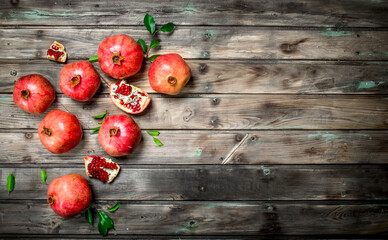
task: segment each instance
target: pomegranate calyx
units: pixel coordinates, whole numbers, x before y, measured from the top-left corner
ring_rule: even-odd
[[[48,195],[47,200],[48,203],[50,204],[54,204],[55,203],[54,196],[55,195]]]
[[[114,128],[109,129],[109,135],[110,137],[115,136],[119,133],[119,128],[118,127],[114,127]]]
[[[52,130],[49,128],[45,128],[47,127],[43,126],[43,131],[40,132],[48,136],[51,136],[52,134]]]
[[[75,75],[77,76],[73,76],[69,82],[67,82],[71,84],[71,88],[73,88],[78,85],[81,81],[81,76],[79,75]]]
[[[20,91],[20,94],[21,98],[22,98],[26,100],[29,98],[30,92],[28,89],[24,89]]]
[[[177,83],[177,79],[173,76],[168,76],[167,81],[170,85],[175,85]]]
[[[119,52],[113,53],[112,53],[111,57],[112,55],[112,63],[116,65],[121,65],[121,61],[125,59],[123,58],[125,57],[121,56],[120,50]]]

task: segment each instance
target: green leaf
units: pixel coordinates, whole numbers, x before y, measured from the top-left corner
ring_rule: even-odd
[[[98,224],[98,229],[100,234],[104,236],[107,235],[108,229],[107,227],[100,222]]]
[[[147,131],[147,133],[151,136],[158,136],[160,133],[157,131]]]
[[[94,63],[92,62],[97,62],[98,60],[98,56],[96,55],[97,56],[93,56],[89,58],[89,62]]]
[[[106,112],[100,115],[92,116],[90,116],[96,119],[100,119],[105,117],[106,116]]]
[[[159,39],[153,39],[151,42],[150,47],[151,49],[157,47],[160,43],[161,40]]]
[[[46,184],[47,184],[46,179],[47,181],[47,174],[45,170],[41,169],[41,180]]]
[[[13,191],[15,183],[15,179],[13,175],[14,174],[9,174],[7,178],[7,181],[6,188],[9,193]]]
[[[114,228],[114,224],[113,221],[106,213],[102,211],[98,211],[98,216],[100,223],[104,225],[107,228]]]
[[[159,146],[163,146],[163,143],[158,139],[154,137],[153,138],[154,142]]]
[[[113,207],[108,209],[109,212],[114,212],[120,207],[121,203],[120,201],[119,203],[118,203]]]
[[[137,44],[138,42],[141,47],[142,47],[143,53],[146,53],[147,49],[147,46],[144,40],[142,39],[138,39]]]
[[[157,57],[162,56],[159,54],[155,54],[157,55],[151,55],[153,56],[149,57],[150,62],[152,63]]]
[[[92,133],[89,134],[92,135],[100,133],[98,132],[100,131],[96,131]]]
[[[106,118],[106,115],[105,115],[101,122],[97,123],[101,125]]]
[[[164,25],[159,29],[163,32],[172,32],[174,30],[175,24],[173,23],[168,23]]]
[[[97,130],[95,131],[100,130],[101,127],[99,125],[98,127],[90,128],[88,129],[91,130]]]
[[[86,212],[85,210],[85,217],[87,222],[92,226],[93,226],[93,217],[92,212],[90,208],[88,208]]]
[[[147,30],[152,34],[154,34],[154,33],[156,29],[155,22],[152,16],[148,14],[146,14],[144,18],[144,24]]]

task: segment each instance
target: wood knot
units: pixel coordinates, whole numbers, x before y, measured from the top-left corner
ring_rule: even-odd
[[[25,133],[24,136],[26,139],[31,139],[33,136],[33,134],[31,133]]]
[[[16,70],[12,70],[11,72],[10,70],[10,75],[12,76],[16,76],[17,75],[17,71]]]
[[[192,110],[190,108],[186,108],[185,111],[185,115],[184,113],[183,120],[186,122],[188,122],[192,117],[194,115]]]
[[[207,73],[208,71],[208,65],[204,63],[201,63],[198,68],[200,74],[203,75]]]

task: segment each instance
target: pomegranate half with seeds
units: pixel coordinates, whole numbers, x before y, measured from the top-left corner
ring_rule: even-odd
[[[127,84],[123,79],[121,82],[115,83],[110,84],[109,90],[111,99],[116,106],[125,112],[132,114],[137,114],[142,112],[146,109],[149,104],[151,100],[150,96],[143,90],[132,85]]]
[[[116,157],[125,156],[133,152],[140,142],[141,140],[141,131],[136,123],[130,116],[123,114],[113,115],[106,118],[103,122],[100,128],[98,136],[99,143],[108,154]]]
[[[13,92],[13,99],[16,105],[25,111],[34,114],[40,114],[46,111],[53,102],[55,98],[55,91],[51,84],[47,79],[42,76],[38,74],[34,74],[21,77],[16,81]]]
[[[80,101],[87,101],[91,99],[97,91],[101,83],[100,78],[97,72],[91,63],[87,61],[78,61],[72,63],[66,64],[61,70],[59,87],[63,93],[73,99]]]
[[[137,73],[141,68],[143,60],[143,51],[141,47],[134,39],[126,35],[123,34],[111,36],[102,41],[98,49],[98,59],[100,67],[103,72],[116,79],[123,79],[133,75]]]
[[[38,133],[41,143],[51,152],[56,154],[60,154],[69,151],[78,145],[81,140],[82,136],[82,129],[80,124],[76,116],[58,109],[56,109],[49,112],[46,116],[41,122],[38,128]]]
[[[191,77],[191,72],[189,67],[180,55],[172,53],[174,54],[167,54],[157,57],[152,63],[148,73],[149,81],[152,88],[159,93],[163,93],[171,95],[176,95],[180,93],[182,89],[187,83]]]
[[[111,183],[119,173],[120,167],[117,163],[114,162],[110,159],[100,156],[87,156],[84,158],[85,164],[85,171],[87,176],[96,178],[103,182]]]
[[[79,174],[75,173],[73,174],[69,174],[55,179],[50,183],[47,194],[47,201],[50,205],[50,206],[56,214],[64,218],[69,218],[73,217],[81,212],[87,208],[91,203],[92,196],[90,187],[88,183],[84,177]]]

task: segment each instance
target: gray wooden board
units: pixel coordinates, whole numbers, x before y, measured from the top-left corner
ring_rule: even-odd
[[[348,26],[355,27],[388,27],[387,13],[388,3],[382,0],[376,1],[359,1],[355,0],[341,1],[327,1],[323,0],[313,1],[294,1],[290,0],[284,1],[264,1],[246,0],[242,1],[220,0],[209,2],[204,0],[198,1],[188,1],[184,0],[174,1],[154,1],[150,0],[144,1],[105,1],[50,1],[41,0],[37,1],[4,1],[0,2],[1,13],[0,18],[0,24],[5,25],[108,25],[116,26],[125,25],[142,25],[145,12],[153,15],[157,23],[163,24],[171,21],[180,25],[246,25],[255,26],[259,25],[278,26],[318,26],[341,27]]]
[[[359,96],[347,95],[205,95],[170,97],[163,95],[152,95],[151,105],[140,115],[132,115],[141,128],[158,130],[167,129],[305,129],[388,129],[388,98],[384,95]],[[114,105],[108,95],[99,95],[87,102],[78,102],[61,94],[47,111],[58,108],[72,113],[76,115],[84,128],[96,127],[97,121],[90,116],[98,115],[108,110],[111,115],[124,113]],[[4,113],[0,115],[1,128],[9,129],[32,128],[36,129],[45,114],[33,115],[23,111],[15,105],[11,94],[0,94],[0,106]]]
[[[146,166],[142,165],[132,166],[122,166],[118,176],[112,184],[105,184],[94,178],[88,179],[97,200],[388,200],[388,165],[320,165],[316,166],[300,165],[221,165],[163,166]],[[47,182],[49,183],[55,178],[72,173],[78,173],[85,176],[85,169],[82,165],[76,168],[64,164],[61,168],[42,166],[37,165],[33,168],[19,167],[14,166],[10,168],[4,167],[0,169],[0,179],[4,179],[11,173],[15,176],[16,182],[13,192],[8,194],[3,181],[0,190],[0,199],[6,200],[21,199],[46,199],[47,186],[40,180],[40,168],[44,168],[48,176]]]
[[[267,130],[261,131],[198,131],[162,130],[158,138],[163,142],[164,147],[158,147],[144,129],[142,133],[143,138],[142,142],[134,152],[126,157],[115,158],[120,165],[147,164],[368,164],[388,164],[388,131],[271,131]],[[82,164],[84,155],[98,155],[112,158],[99,145],[97,135],[89,135],[94,131],[86,131],[80,144],[74,149],[66,153],[58,155],[51,153],[41,144],[36,130],[13,131],[11,132],[3,130],[0,134],[0,165],[41,166],[56,164]]]
[[[122,203],[119,209],[114,213],[107,213],[114,221],[115,230],[110,230],[110,236],[136,234],[142,235],[147,234],[172,235],[267,235],[280,234],[285,235],[342,234],[385,234],[388,227],[388,207],[384,204],[375,204],[361,205],[349,203],[339,205],[335,204],[315,203],[308,203],[240,202],[170,202],[168,203]],[[98,234],[96,222],[93,227],[88,224],[83,216],[71,219],[63,219],[55,215],[47,203],[27,202],[23,203],[1,202],[0,207],[2,214],[2,222],[7,224],[0,224],[0,233],[26,234]],[[99,208],[104,210],[116,203],[112,202],[97,204]],[[381,235],[382,239],[387,235]]]
[[[192,78],[181,94],[194,93],[284,93],[288,94],[303,93],[364,94],[388,94],[388,62],[348,62],[326,61],[293,61],[229,60],[187,60],[192,72]],[[15,81],[23,76],[31,74],[40,74],[46,77],[52,83],[57,93],[61,93],[59,86],[60,71],[64,65],[46,60],[26,61],[15,61],[5,60],[0,65],[0,93],[12,93]],[[127,79],[127,82],[141,88],[149,93],[156,93],[149,85],[148,72],[150,64],[146,63],[138,74]],[[117,82],[101,71],[98,62],[94,64],[104,82],[103,87],[99,90],[104,93],[109,92],[105,84]]]
[[[159,34],[162,44],[151,51],[150,54],[178,53],[184,58],[217,59],[304,59],[358,60],[388,60],[388,31],[365,31],[361,30],[351,31],[339,31],[328,34],[326,30],[284,30],[250,27],[181,27],[172,34]],[[71,27],[58,28],[44,27],[39,27],[14,29],[0,28],[0,59],[41,59],[46,58],[46,53],[52,41],[58,41],[66,47],[70,59],[87,59],[96,54],[100,42],[107,37],[116,34],[128,34],[135,39],[142,38],[148,42],[150,41],[150,35],[143,27],[116,28],[112,29],[107,28],[95,29]]]

